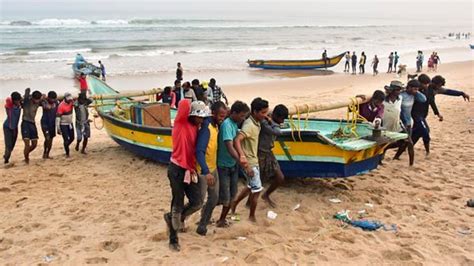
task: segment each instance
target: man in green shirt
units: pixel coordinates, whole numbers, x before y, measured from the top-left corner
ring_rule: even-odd
[[[235,213],[236,208],[240,201],[245,198],[250,194],[250,209],[249,220],[256,222],[255,212],[260,192],[263,190],[262,183],[260,177],[260,173],[258,157],[258,145],[261,126],[260,125],[260,121],[264,120],[267,115],[269,108],[268,101],[256,97],[251,104],[251,116],[245,120],[241,130],[234,141],[234,145],[240,157],[239,162],[243,169],[247,179],[247,187],[241,192],[236,200],[232,202],[231,207],[232,213]]]

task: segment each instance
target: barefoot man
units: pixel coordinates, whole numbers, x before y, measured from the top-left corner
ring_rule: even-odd
[[[260,172],[257,154],[258,154],[258,148],[259,136],[261,128],[260,122],[266,118],[269,108],[268,101],[256,97],[251,104],[251,116],[245,120],[241,130],[235,139],[234,144],[240,158],[240,163],[244,170],[247,180],[247,186],[241,192],[236,200],[231,205],[232,213],[235,213],[236,208],[240,201],[247,197],[250,193],[250,209],[249,220],[256,222],[255,212],[260,193],[263,189],[260,177]]]

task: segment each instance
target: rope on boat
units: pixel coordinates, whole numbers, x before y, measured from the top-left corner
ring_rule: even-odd
[[[99,114],[98,113],[97,109],[98,103],[97,105],[98,100],[96,99],[94,99],[95,103],[94,105],[95,105],[93,109],[92,108],[93,118],[93,123],[95,128],[99,130],[102,130],[104,126],[103,121]],[[97,122],[96,121],[98,118],[102,120],[102,126],[100,127],[97,126]],[[103,100],[101,100],[102,105],[103,104]]]

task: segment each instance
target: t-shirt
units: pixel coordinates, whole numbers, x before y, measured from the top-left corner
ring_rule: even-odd
[[[217,163],[219,167],[232,167],[236,165],[236,161],[230,154],[225,143],[227,140],[232,142],[237,135],[239,130],[237,124],[229,117],[223,121],[220,127],[218,141],[218,156]]]
[[[60,117],[60,124],[63,125],[68,125],[72,124],[73,119],[73,115],[74,101],[69,102],[71,103],[65,103],[67,102],[63,101],[59,104],[57,111],[57,113]]]
[[[197,141],[196,156],[198,162],[197,167],[197,171],[204,175],[213,172],[217,167],[217,159],[218,137],[218,128],[212,124],[212,118],[206,118],[203,123],[198,133]]]
[[[259,135],[259,139],[258,150],[260,151],[267,152],[271,152],[274,146],[274,142],[277,136],[281,136],[282,134],[280,128],[280,126],[276,123],[272,121],[270,122],[266,120],[265,120],[260,123],[261,127],[261,129]]]
[[[47,101],[49,100],[44,100],[41,104],[41,105],[43,109],[43,113],[41,119],[41,123],[42,125],[46,125],[54,128],[55,124],[56,116],[59,103],[57,100],[56,100],[51,103]]]
[[[191,107],[191,102],[187,100],[183,100],[179,102],[177,115],[174,121],[174,126],[172,130],[172,139],[173,147],[171,157],[171,161],[175,164],[187,170],[195,170],[196,166],[196,144],[198,129],[199,128],[187,120],[190,113]]]
[[[360,115],[366,119],[370,122],[372,122],[376,119],[374,118],[382,118],[384,115],[384,105],[382,104],[381,106],[377,107],[373,107],[371,103],[369,102],[362,104],[359,107],[359,111]]]
[[[80,87],[80,91],[83,92],[88,90],[88,86],[86,80],[87,79],[80,77],[82,78],[79,78]]]
[[[357,57],[354,53],[354,55],[352,55],[352,64],[355,65],[357,64]]]
[[[250,117],[245,120],[243,124],[242,128],[240,132],[245,138],[242,142],[242,148],[248,162],[251,167],[257,166],[259,165],[258,158],[258,154],[259,136],[261,127],[259,122],[255,120],[251,115]]]
[[[390,55],[389,58],[389,64],[393,64],[393,55]]]
[[[12,129],[17,129],[20,118],[21,112],[21,106],[14,105],[13,101],[12,101],[11,97],[7,97],[5,101],[5,105],[6,113],[7,116],[5,121],[4,122],[3,127],[6,128]]]
[[[415,101],[424,102],[426,101],[426,96],[420,92],[418,91],[415,96],[409,94],[405,91],[400,94],[401,99],[402,97],[401,110],[401,120],[404,126],[410,126],[414,123],[413,122],[411,114],[413,105]]]
[[[402,130],[401,126],[400,125],[400,120],[401,106],[402,100],[399,96],[394,102],[389,101],[384,101],[384,113],[382,121],[383,121],[382,124],[385,129],[389,131],[396,132],[401,132]]]

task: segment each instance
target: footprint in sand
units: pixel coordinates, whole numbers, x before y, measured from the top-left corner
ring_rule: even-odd
[[[114,252],[120,245],[119,242],[111,241],[106,241],[102,242],[101,245],[100,245],[102,249],[110,252]]]
[[[9,184],[13,186],[14,185],[21,184],[25,184],[28,182],[24,180],[17,180],[19,181],[15,181]]]
[[[1,189],[0,187],[0,192],[7,193],[11,192],[11,189],[6,187],[2,187]]]
[[[86,264],[97,264],[108,263],[108,258],[102,257],[96,257],[92,258],[87,258],[86,260]]]

